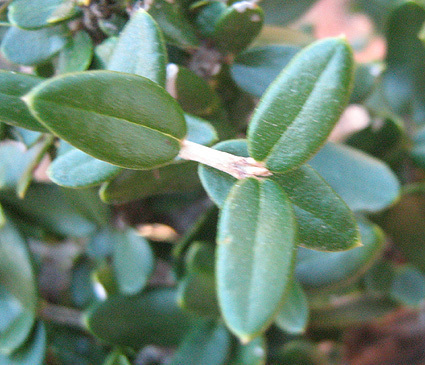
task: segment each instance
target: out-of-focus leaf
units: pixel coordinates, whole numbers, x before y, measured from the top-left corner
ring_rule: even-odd
[[[93,68],[100,69],[107,69],[111,58],[115,48],[118,41],[118,37],[109,37],[99,44],[94,48]]]
[[[108,70],[124,72],[139,75],[148,78],[162,86],[165,86],[167,56],[164,42],[162,34],[158,26],[151,16],[145,11],[141,9],[133,13],[119,37],[108,64]]]
[[[153,170],[143,171],[126,170],[113,179],[103,184],[100,191],[101,198],[104,202],[112,204],[125,202],[139,199],[158,194],[178,192],[185,192],[193,190],[199,187],[200,183],[197,174],[198,163],[191,161],[184,161],[186,162],[176,163]]]
[[[284,365],[291,365],[295,364],[304,365],[327,365],[328,361],[323,353],[319,349],[316,344],[309,341],[303,340],[294,340],[286,343],[282,348],[275,356],[276,358],[274,363]]]
[[[329,184],[342,198],[352,210],[357,211],[376,212],[384,209],[395,202],[399,195],[400,185],[395,175],[389,167],[381,161],[370,156],[360,151],[347,146],[330,143],[327,143],[309,163],[314,168],[318,171]]]
[[[309,289],[319,290],[330,289],[343,286],[354,280],[365,271],[382,251],[384,242],[384,236],[382,231],[378,226],[363,220],[358,220],[363,246],[354,248],[350,250],[342,252],[321,252],[300,248],[295,272],[297,278],[303,286]]]
[[[154,268],[154,258],[152,250],[149,245],[148,241],[144,238],[138,235],[132,230],[128,230],[124,232],[115,232],[113,236],[114,240],[113,265],[116,279],[121,293],[127,295],[134,295],[141,291],[145,286]]]
[[[93,44],[92,40],[90,36],[87,32],[82,30],[78,32],[70,39],[66,45],[61,51],[59,55],[58,62],[56,70],[58,74],[73,72],[84,71],[89,67],[92,60],[93,54]]]
[[[0,119],[1,121],[9,124],[41,132],[45,132],[49,131],[31,115],[26,105],[20,98],[27,93],[38,84],[44,80],[34,76],[12,72],[4,71],[0,71]]]
[[[36,326],[32,335],[24,345],[12,354],[7,355],[1,352],[0,353],[0,363],[3,365],[42,365],[44,361],[46,349],[46,333],[44,325],[41,321]]]
[[[380,297],[363,295],[361,296],[355,297],[350,300],[342,300],[328,307],[319,309],[312,310],[311,317],[311,324],[312,328],[324,330],[325,329],[344,329],[362,324],[363,323],[376,319],[383,316],[396,308],[396,303],[392,300]]]
[[[199,116],[204,118],[210,116],[220,108],[220,100],[216,92],[212,88],[204,79],[197,75],[192,71],[182,66],[174,64],[169,64],[167,67],[167,90],[179,103],[185,112]]]
[[[217,133],[213,126],[207,121],[193,115],[185,114],[185,119],[187,127],[187,131],[186,140],[203,145],[209,146],[216,142],[218,139]]]
[[[285,25],[295,20],[307,11],[317,0],[287,0],[283,2],[279,0],[267,0],[261,3],[261,5],[264,10],[265,14],[265,22],[268,24]]]
[[[131,364],[127,357],[121,352],[116,350],[109,354],[104,363],[102,364],[105,365],[131,365]]]
[[[195,49],[200,45],[195,30],[177,2],[170,2],[166,0],[153,0],[149,5],[147,10],[151,16],[155,19],[163,32],[167,42],[185,49]]]
[[[223,51],[233,53],[237,53],[245,49],[260,32],[263,24],[263,19],[264,15],[262,10],[255,2],[237,1],[227,7],[218,18],[214,26],[214,29],[210,36],[217,48]]]
[[[375,84],[377,78],[382,71],[383,67],[381,64],[375,63],[367,63],[363,64],[359,64],[356,66],[355,73],[353,90],[350,99],[350,103],[360,103],[364,102],[371,93]]]
[[[260,101],[251,119],[248,131],[248,139],[249,153],[255,160],[263,162],[267,168],[273,172],[284,172],[299,166],[308,160],[322,146],[338,119],[347,102],[351,90],[353,59],[351,50],[346,41],[340,38],[330,38],[316,42],[299,53],[280,74],[267,90]]]
[[[68,41],[68,31],[63,26],[59,25],[59,26],[43,28],[38,30],[25,30],[15,27],[9,28],[3,38],[1,45],[1,50],[4,56],[13,63],[29,66],[34,66],[45,62],[51,58],[63,48]]]
[[[77,11],[76,2],[72,0],[14,0],[8,7],[8,20],[14,25],[24,29],[35,29],[49,26],[57,22],[70,18],[75,15]]]
[[[294,278],[291,286],[287,294],[283,305],[280,310],[275,322],[278,327],[287,333],[292,334],[302,334],[307,327],[309,315],[309,310],[307,298],[299,282]]]
[[[190,364],[209,365],[217,365],[226,364],[226,360],[231,346],[231,338],[230,334],[222,323],[218,323],[214,321],[206,321],[193,328],[185,337],[170,362],[170,365]]]
[[[32,184],[29,188],[24,200],[19,199],[9,192],[0,192],[0,202],[9,210],[19,216],[20,220],[42,228],[47,231],[62,236],[84,237],[90,235],[96,230],[97,226],[95,222],[106,220],[104,208],[97,207],[96,211],[92,211],[89,218],[90,212],[84,210],[94,197],[89,195],[94,192],[78,191],[72,191],[70,195],[67,190],[51,184]]]
[[[192,317],[177,307],[175,290],[167,288],[148,291],[140,295],[128,297],[129,296],[116,295],[93,307],[86,315],[86,323],[89,331],[104,341],[115,345],[130,346],[136,348],[146,344],[155,344],[161,346],[174,346],[179,343],[190,328],[193,321]]]
[[[265,365],[266,363],[267,351],[265,337],[259,336],[248,343],[244,345],[240,343],[238,343],[236,348],[232,354],[229,364],[232,365]]]
[[[33,327],[35,320],[36,312],[38,304],[38,294],[36,285],[36,281],[26,243],[11,222],[7,221],[5,225],[0,229],[0,280],[2,313],[3,313],[0,334],[0,347],[1,353],[9,355],[12,353],[25,342]]]
[[[178,302],[181,307],[187,310],[209,317],[215,317],[219,316],[219,310],[217,301],[217,297],[215,285],[214,264],[215,264],[214,250],[211,244],[199,242],[194,242],[191,246],[186,255],[186,273],[179,283],[178,290]]]
[[[223,316],[227,325],[243,342],[247,342],[262,333],[274,319],[289,285],[292,273],[296,241],[296,226],[291,205],[284,191],[274,182],[268,179],[260,181],[252,178],[248,178],[240,181],[234,185],[222,208],[218,229],[217,265],[216,270],[219,302]]]
[[[186,136],[186,125],[182,111],[175,100],[162,88],[151,80],[141,76],[109,71],[92,71],[66,75],[54,78],[41,84],[24,97],[32,113],[47,127],[54,133],[76,147],[97,158],[122,167],[140,169],[153,168],[171,162],[180,150],[180,140]]]
[[[237,56],[231,67],[232,76],[236,83],[244,90],[260,98],[267,88],[294,56],[300,51],[300,47],[289,45],[270,45],[266,46],[252,48],[241,53]]]
[[[84,188],[98,185],[113,178],[121,172],[122,168],[94,158],[87,154],[77,149],[73,149],[56,158],[49,167],[48,174],[52,181],[59,185],[72,188]]]
[[[390,294],[393,299],[407,306],[418,307],[425,301],[425,275],[413,266],[404,266],[396,271],[392,282]]]
[[[425,81],[425,77],[422,71],[425,67],[425,44],[417,37],[425,20],[425,11],[424,7],[411,1],[406,1],[392,12],[388,25],[387,38],[388,42],[386,59],[387,67],[382,80],[384,95],[394,111],[399,114],[409,114],[418,123],[422,124],[425,116],[425,98],[422,91]]]
[[[217,21],[220,17],[227,8],[227,4],[223,2],[219,1],[211,1],[207,2],[197,2],[192,5],[191,10],[196,12],[195,21],[196,27],[197,25],[197,30],[201,33],[203,37],[208,38],[213,34],[215,26]]]
[[[391,263],[382,259],[374,263],[374,264],[367,272],[364,277],[363,281],[365,285],[366,290],[371,293],[384,295],[389,293],[390,291],[393,280],[394,279],[395,269]]]
[[[95,298],[93,286],[92,274],[94,267],[93,263],[85,257],[81,257],[78,261],[74,266],[72,271],[72,275],[70,288],[73,304],[80,308],[82,308],[93,301]]]

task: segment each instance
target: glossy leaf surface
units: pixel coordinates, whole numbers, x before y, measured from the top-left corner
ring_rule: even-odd
[[[38,84],[44,80],[34,76],[12,72],[0,71],[0,120],[5,123],[37,131],[45,132],[49,131],[32,116],[24,102],[20,98],[27,93]]]
[[[34,115],[54,133],[76,147],[101,160],[123,167],[139,169],[151,168],[169,163],[179,153],[180,141],[186,134],[186,125],[181,109],[168,93],[151,80],[140,76],[109,71],[93,71],[72,74],[54,78],[41,84],[24,98]]]
[[[65,46],[68,40],[68,32],[63,26],[56,26],[54,27],[49,27],[36,30],[25,30],[15,27],[9,28],[3,38],[1,45],[1,50],[4,56],[10,61],[21,65],[32,66],[40,64],[45,62],[51,58]]]
[[[8,20],[14,25],[24,29],[35,29],[49,26],[56,22],[72,17],[76,13],[77,9],[74,1],[70,0],[14,0],[12,4],[8,8]]]
[[[128,359],[124,354],[119,351],[114,351],[106,358],[104,363],[102,364],[105,365],[131,365],[130,361]]]
[[[251,119],[248,132],[249,153],[255,160],[264,162],[266,167],[275,172],[283,172],[299,166],[312,157],[325,141],[337,121],[347,102],[351,90],[353,60],[351,49],[343,39],[337,38],[331,38],[316,42],[299,53],[281,73],[264,94]]]
[[[9,354],[13,352],[22,345],[30,333],[34,324],[38,300],[38,293],[30,256],[25,242],[11,222],[7,222],[0,230],[0,274],[1,296],[0,304],[5,307],[1,312],[9,312],[9,320],[4,324],[5,318],[3,315],[0,335],[0,349],[3,354]]]
[[[89,331],[104,341],[117,345],[129,346],[137,348],[145,344],[155,344],[161,346],[174,346],[179,343],[190,327],[192,322],[191,316],[177,308],[175,291],[172,289],[159,289],[146,292],[140,295],[128,297],[119,295],[113,296],[92,308],[86,315],[86,321]]]
[[[141,291],[145,286],[154,268],[154,258],[153,253],[149,245],[148,241],[131,230],[127,230],[126,232],[114,232],[114,250],[112,258],[115,275],[121,293],[127,295],[134,295]]]
[[[361,234],[361,239],[363,246],[354,248],[350,250],[342,252],[322,252],[299,248],[298,257],[295,273],[297,278],[305,288],[320,290],[343,286],[365,272],[368,268],[382,251],[384,243],[384,236],[382,231],[378,226],[363,220],[358,221]]]
[[[276,318],[275,324],[284,331],[289,334],[303,334],[308,324],[309,312],[308,301],[303,289],[296,279],[293,280],[284,302]]]
[[[283,2],[279,0],[268,0],[260,4],[265,12],[265,20],[267,24],[285,25],[296,19],[307,11],[317,0],[287,0]]]
[[[61,74],[65,73],[83,71],[89,67],[92,60],[93,54],[93,44],[92,40],[90,36],[87,32],[82,30],[78,32],[71,38],[63,49],[60,53],[58,58],[57,73]]]
[[[243,1],[239,1],[232,4],[219,16],[215,24],[211,37],[218,49],[232,53],[237,53],[246,48],[259,33],[263,24],[263,11],[256,3]]]
[[[235,81],[243,90],[248,92],[255,96],[260,98],[267,88],[296,54],[300,51],[300,47],[289,45],[269,45],[267,46],[251,48],[239,54],[232,65],[231,70],[232,76]]]
[[[141,9],[133,13],[130,19],[121,33],[108,64],[108,70],[124,72],[139,75],[148,78],[162,86],[165,85],[166,72],[165,68],[167,60],[165,45],[162,34],[158,26],[151,16],[145,11]]]
[[[0,352],[0,361],[2,365],[42,365],[44,360],[46,349],[46,333],[44,324],[40,321],[36,326],[32,335],[24,345],[15,352],[8,356],[5,354]]]
[[[336,251],[349,249],[359,244],[359,235],[356,223],[352,214],[348,207],[323,179],[310,167],[305,165],[300,168],[283,174],[276,174],[271,177],[285,192],[293,206],[298,229],[297,236],[297,244],[319,250]],[[199,171],[202,184],[212,200],[221,208],[236,179],[225,173],[207,166],[200,166]],[[242,140],[230,140],[218,144],[214,148],[240,156],[248,156],[246,141]]]
[[[313,167],[318,171],[329,184],[342,198],[352,210],[357,211],[376,212],[382,210],[395,202],[399,195],[400,185],[396,176],[386,164],[379,160],[358,150],[343,145],[328,143],[319,152],[309,163]]]
[[[193,328],[186,336],[170,362],[171,365],[177,365],[187,363],[194,364],[217,365],[226,364],[226,359],[230,350],[231,342],[231,337],[225,326],[221,323],[217,323],[214,321],[207,321]]]
[[[239,181],[234,185],[222,208],[218,229],[217,243],[218,241],[216,271],[219,303],[225,320],[229,328],[243,341],[247,341],[255,337],[267,328],[276,315],[290,281],[295,253],[296,235],[296,228],[292,208],[286,195],[280,187],[272,181],[267,179],[260,181],[250,178]]]
[[[56,158],[49,167],[48,174],[52,181],[59,185],[72,188],[83,188],[98,185],[116,176],[122,169],[119,167],[94,158],[87,154],[77,149],[73,149],[68,152]]]

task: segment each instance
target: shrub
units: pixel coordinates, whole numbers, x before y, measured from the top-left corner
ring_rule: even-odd
[[[4,29],[1,46],[4,68],[0,73],[0,303],[3,316],[0,333],[0,360],[8,364],[117,364],[166,362],[174,364],[315,364],[340,363],[345,356],[338,346],[348,330],[401,308],[421,306],[425,297],[425,230],[422,222],[424,150],[423,143],[425,49],[420,34],[425,18],[425,7],[419,2],[352,1],[357,10],[369,14],[388,43],[384,62],[355,63],[351,46],[343,36],[313,41],[311,34],[288,30],[287,24],[299,18],[315,1],[226,1],[156,0],[151,1],[63,0],[12,0],[1,6]],[[342,144],[327,140],[348,104],[358,104],[371,115],[368,126],[351,134]],[[334,351],[324,352],[317,343],[332,339]]]

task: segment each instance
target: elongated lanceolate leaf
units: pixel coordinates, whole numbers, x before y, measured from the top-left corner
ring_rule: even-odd
[[[24,102],[19,98],[27,93],[34,87],[44,80],[34,76],[12,72],[0,71],[0,121],[13,125],[37,131],[45,132],[49,131],[32,116]]]
[[[96,158],[118,166],[136,169],[152,168],[169,163],[176,157],[180,149],[180,142],[186,134],[186,125],[182,110],[171,96],[162,88],[151,80],[141,76],[109,71],[93,71],[71,74],[55,78],[41,84],[24,98],[34,115],[55,134],[71,144]]]
[[[317,250],[334,251],[346,250],[358,246],[360,242],[358,229],[353,215],[345,203],[321,177],[315,170],[308,165],[304,165],[298,169],[282,174],[276,174],[270,178],[278,183],[288,196],[293,206],[298,229],[297,238],[297,244]],[[201,165],[198,170],[202,184],[212,200],[221,207],[237,179],[225,173],[210,167]],[[229,140],[218,144],[213,148],[237,155],[247,157],[248,153],[245,140]]]
[[[166,72],[166,65],[167,61],[165,45],[162,34],[158,26],[151,16],[145,11],[141,9],[134,13],[120,35],[116,46],[109,62],[108,69],[110,70],[131,73],[146,77],[156,82],[162,86],[165,86]]]
[[[216,271],[219,303],[225,320],[229,328],[244,342],[248,341],[260,334],[273,320],[281,304],[290,282],[295,255],[296,229],[292,208],[286,195],[276,183],[267,179],[261,181],[251,178],[238,181],[234,186],[224,204],[219,221],[217,241],[218,241]]]
[[[264,162],[267,168],[274,172],[283,172],[299,166],[308,160],[320,147],[325,141],[347,103],[351,88],[353,63],[352,52],[346,41],[340,38],[332,38],[317,42],[300,52],[289,64],[267,90],[261,100],[251,120],[248,131],[249,153],[255,160]]]

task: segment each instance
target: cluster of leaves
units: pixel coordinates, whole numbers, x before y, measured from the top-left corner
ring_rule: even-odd
[[[170,363],[250,364],[311,362],[318,365],[329,361],[304,334],[308,327],[315,339],[336,338],[348,327],[385,314],[400,305],[418,306],[425,299],[425,231],[422,224],[423,186],[419,177],[425,167],[423,77],[425,47],[419,35],[425,20],[425,7],[415,2],[352,1],[356,8],[372,15],[389,43],[384,72],[377,74],[378,63],[354,65],[352,50],[342,37],[313,42],[309,35],[289,30],[285,25],[303,14],[315,1],[263,1],[260,6],[254,1],[146,0],[142,9],[138,1],[42,0],[12,0],[2,6],[4,29],[0,50],[7,61],[0,73],[0,305],[3,315],[0,328],[0,360],[6,364],[41,364],[46,357],[55,363],[128,364],[131,358],[152,356],[147,345],[176,348]],[[78,253],[68,254],[69,278],[57,296],[41,284],[45,258],[34,247],[50,247],[70,241]],[[344,145],[325,141],[348,103],[362,104],[371,115],[370,126],[351,136]],[[137,222],[170,223],[180,234],[176,242],[169,237],[154,243],[138,234],[131,219],[123,217],[135,201],[144,208]],[[47,172],[53,183],[36,182],[33,171],[46,158],[52,161]],[[386,233],[391,233],[395,246],[386,245]],[[168,280],[157,280],[165,270]],[[406,185],[401,195],[399,181]],[[383,255],[385,249],[398,255]]]

